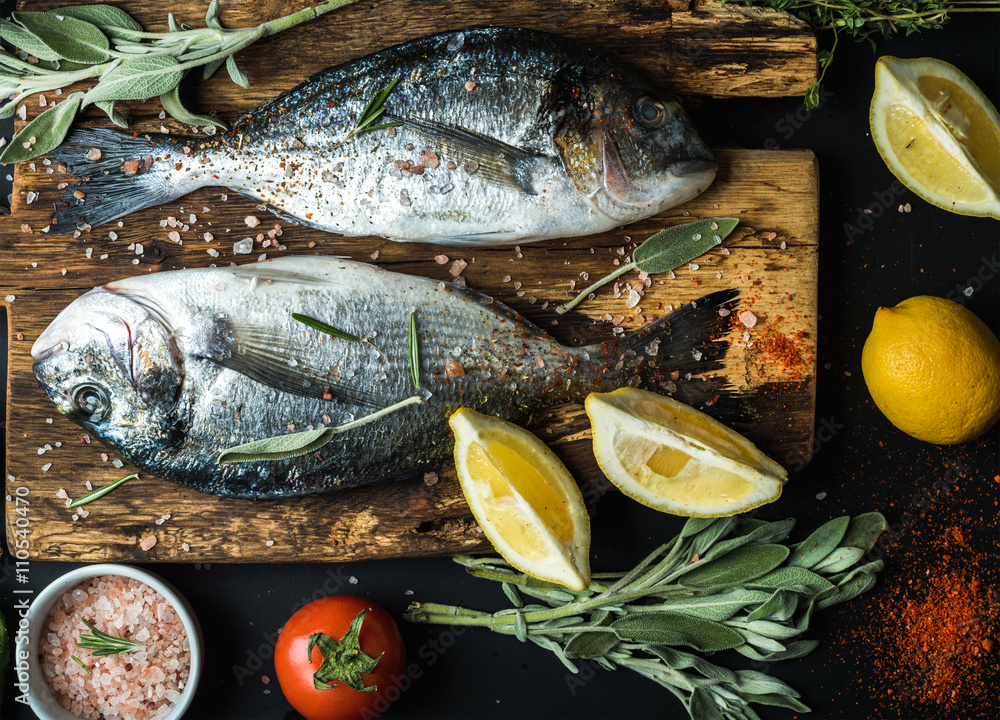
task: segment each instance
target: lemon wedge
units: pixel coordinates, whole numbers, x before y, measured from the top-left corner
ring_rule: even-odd
[[[457,472],[463,492],[475,518],[494,547],[512,566],[536,578],[560,584],[575,590],[585,589],[590,583],[589,553],[590,537],[589,517],[579,486],[559,458],[532,433],[511,423],[461,407],[448,420],[455,435],[455,458]]]
[[[1000,116],[991,102],[969,78],[949,63],[931,58],[901,59],[885,55],[876,63],[874,92],[870,110],[871,133],[877,148],[889,168],[903,184],[925,200],[941,208],[964,215],[987,216],[1000,219]]]
[[[610,393],[591,393],[584,403],[593,428],[593,443],[596,460],[608,479],[627,495],[645,505],[664,512],[691,517],[710,517],[727,516],[746,511],[777,499],[787,478],[786,471],[754,446],[749,440],[705,414],[670,398],[634,388],[623,388]]]

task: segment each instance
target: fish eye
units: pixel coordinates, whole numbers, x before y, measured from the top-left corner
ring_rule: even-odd
[[[664,104],[658,100],[647,96],[642,96],[636,102],[634,108],[634,113],[639,122],[645,126],[651,128],[657,128],[662,126],[667,116],[666,108]]]
[[[73,402],[77,409],[85,415],[87,420],[94,422],[100,421],[106,414],[110,406],[109,400],[104,390],[94,385],[80,385],[73,392]]]

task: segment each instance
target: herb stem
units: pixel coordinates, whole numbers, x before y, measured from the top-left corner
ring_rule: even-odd
[[[632,270],[636,269],[635,262],[630,262],[607,276],[603,277],[578,294],[576,298],[564,305],[556,308],[556,312],[560,314],[564,314],[577,306],[593,292],[609,282],[613,281],[619,277]]]

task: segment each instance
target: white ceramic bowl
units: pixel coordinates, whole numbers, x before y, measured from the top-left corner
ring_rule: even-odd
[[[203,640],[199,623],[189,603],[173,586],[152,573],[131,566],[108,563],[85,566],[69,572],[52,582],[32,600],[27,614],[28,628],[26,642],[17,644],[17,652],[28,650],[28,698],[30,706],[40,720],[78,720],[77,716],[60,705],[45,679],[39,660],[40,637],[49,614],[55,602],[66,592],[78,584],[95,576],[116,575],[131,578],[146,584],[161,594],[174,609],[182,621],[189,640],[191,662],[187,682],[178,699],[162,720],[180,720],[193,699],[201,672]]]

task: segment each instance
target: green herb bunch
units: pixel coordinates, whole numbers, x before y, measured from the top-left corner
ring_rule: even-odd
[[[165,110],[176,119],[189,125],[223,127],[223,123],[212,117],[194,114],[185,108],[179,97],[179,83],[192,69],[201,68],[203,78],[210,78],[224,63],[234,83],[249,88],[247,76],[238,68],[233,55],[260,39],[296,26],[356,0],[326,0],[315,6],[250,28],[228,29],[221,25],[218,0],[212,0],[206,14],[204,29],[177,22],[172,13],[168,15],[169,33],[146,32],[132,16],[111,5],[70,6],[44,12],[14,12],[11,21],[0,20],[0,37],[18,50],[15,54],[0,49],[0,99],[10,99],[0,109],[0,118],[12,117],[19,103],[30,95],[58,90],[97,77],[100,81],[85,92],[73,92],[31,121],[0,155],[0,163],[27,161],[55,149],[62,141],[79,110],[95,104],[122,128],[128,124],[115,107],[117,102],[159,98]]]
[[[722,2],[742,2],[747,5],[759,5],[789,12],[803,20],[819,31],[832,31],[834,36],[831,49],[818,52],[818,60],[821,72],[816,84],[807,91],[804,104],[810,109],[819,105],[819,87],[832,61],[841,33],[845,33],[857,42],[868,41],[874,50],[876,37],[887,37],[902,31],[907,35],[928,29],[940,29],[954,14],[976,12],[1000,12],[1000,0],[738,0],[722,0]]]
[[[755,660],[769,662],[806,656],[819,642],[803,638],[814,612],[855,597],[871,588],[884,562],[863,560],[887,525],[881,513],[870,513],[853,517],[841,517],[824,524],[801,543],[784,545],[795,520],[772,522],[731,518],[689,519],[677,537],[658,548],[628,573],[595,574],[590,588],[578,592],[522,574],[500,559],[455,558],[473,576],[497,581],[514,607],[491,614],[461,607],[427,603],[413,604],[405,618],[418,623],[479,626],[533,643],[553,652],[573,673],[579,672],[574,660],[587,659],[609,670],[626,667],[667,688],[683,702],[692,718],[746,720],[759,717],[750,704],[774,705],[804,712],[810,709],[799,700],[799,693],[785,683],[758,671],[726,669],[695,653],[733,650]],[[522,595],[542,601],[525,605]]]

